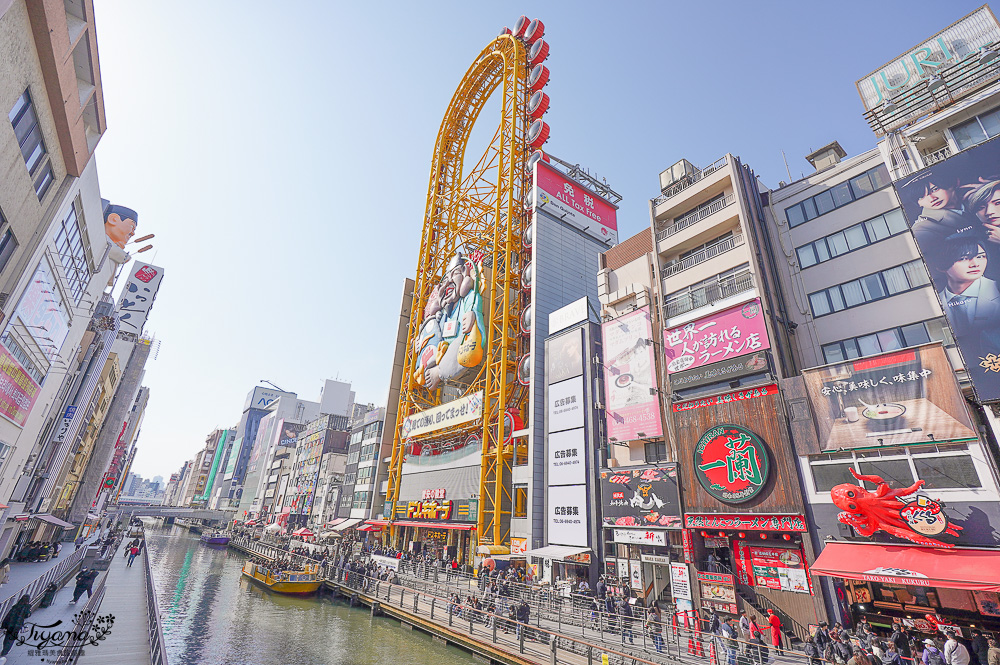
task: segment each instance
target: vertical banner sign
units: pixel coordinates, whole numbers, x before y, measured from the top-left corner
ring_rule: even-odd
[[[1000,182],[997,178],[997,161],[1000,156],[1000,141],[990,140],[898,181],[894,185],[940,301],[965,362],[965,367],[981,402],[1000,400],[1000,291],[996,282],[1000,277],[1000,245],[993,238],[1000,237]],[[926,276],[918,273],[919,268],[907,263],[895,270],[906,271],[911,284],[915,275],[921,285],[926,283]]]
[[[65,410],[63,418],[54,440],[57,443],[62,443],[65,439],[67,433],[73,418],[76,412],[77,408],[76,406],[67,406]]]
[[[733,540],[733,546],[734,562],[736,577],[740,584],[755,586],[755,578],[753,572],[752,558],[750,553],[750,549],[746,541],[742,540]]]
[[[688,565],[680,563],[670,563],[671,594],[675,600],[680,598],[692,600],[692,596],[690,582]]]
[[[121,331],[133,333],[137,335],[141,334],[158,291],[159,286],[163,276],[163,269],[149,264],[134,262],[130,270],[129,276],[118,302],[117,307],[119,312],[120,326]]]
[[[39,385],[33,378],[29,376],[20,364],[11,354],[4,345],[0,344],[0,415],[20,427],[24,426],[27,417],[34,405],[40,389]]]
[[[693,540],[690,529],[683,529],[682,532],[683,546],[683,550],[685,563],[694,563],[694,551]]]
[[[655,438],[662,435],[662,426],[655,373],[651,320],[648,306],[602,325],[605,391],[607,398],[607,437],[613,441],[630,441],[642,438]]]

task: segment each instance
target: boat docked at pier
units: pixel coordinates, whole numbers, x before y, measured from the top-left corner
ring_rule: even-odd
[[[228,545],[231,538],[230,535],[224,532],[203,532],[200,537],[201,542],[209,545],[224,546]]]
[[[264,565],[248,561],[243,566],[242,575],[272,591],[283,594],[302,595],[315,593],[322,583],[318,575],[319,565],[308,565],[302,570],[273,570]]]

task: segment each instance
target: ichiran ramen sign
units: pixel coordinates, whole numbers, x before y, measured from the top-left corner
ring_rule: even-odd
[[[722,424],[707,431],[700,438],[695,448],[694,459],[695,474],[703,488],[712,496],[725,503],[736,504],[744,503],[759,495],[766,485],[770,471],[770,457],[766,446],[756,434],[740,425]]]

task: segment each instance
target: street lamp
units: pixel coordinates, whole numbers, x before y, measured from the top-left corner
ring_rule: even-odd
[[[262,379],[258,382],[265,383],[266,383],[281,392],[286,392],[271,381],[264,379]]]

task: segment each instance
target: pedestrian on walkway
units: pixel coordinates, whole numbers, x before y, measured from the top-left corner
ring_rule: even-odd
[[[93,595],[92,586],[94,581],[98,575],[98,571],[94,569],[82,568],[76,577],[76,583],[73,595],[73,599],[69,604],[76,604],[85,591],[88,595],[88,599]]]
[[[623,598],[620,603],[619,607],[619,611],[621,619],[621,626],[622,646],[625,647],[625,640],[627,635],[630,644],[634,644],[634,636],[632,628],[633,620],[634,616],[629,602]]]
[[[10,651],[16,640],[18,635],[31,612],[31,598],[26,594],[21,596],[17,603],[13,606],[0,624],[0,628],[4,629],[4,638],[2,651],[0,651],[0,665],[6,662],[6,656]]]
[[[40,605],[42,607],[48,607],[51,605],[58,590],[56,583],[52,582],[46,588],[41,600]]]
[[[128,560],[127,567],[131,567],[135,559],[139,554],[139,547],[137,544],[133,544],[128,552],[129,557]]]
[[[1000,665],[1000,644],[996,638],[990,637],[988,640],[989,648],[988,650],[987,665]]]
[[[947,640],[944,647],[944,659],[947,665],[970,665],[970,655],[968,649],[960,642],[956,639],[956,635],[952,630],[945,633]]]
[[[660,615],[657,606],[654,605],[650,607],[646,623],[646,632],[650,635],[655,647],[657,653],[662,653],[664,643],[662,633],[662,625],[660,621]]]
[[[74,542],[75,544],[75,550],[79,550],[79,549],[83,544],[85,541],[85,537],[81,534],[76,538]]]
[[[776,649],[781,649],[781,630],[782,626],[780,618],[776,615],[772,609],[767,609],[768,619],[768,623],[770,624],[771,636],[771,642]]]

